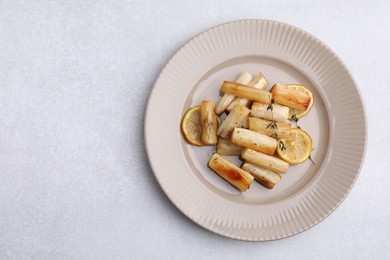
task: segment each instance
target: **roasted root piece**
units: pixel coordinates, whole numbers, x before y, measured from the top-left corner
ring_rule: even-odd
[[[282,160],[272,156],[253,150],[254,149],[244,148],[241,153],[241,157],[246,161],[253,164],[260,166],[278,173],[286,173],[288,169],[289,165],[288,163]]]
[[[217,104],[215,110],[215,112],[219,115],[223,113],[231,102],[234,100],[235,96],[231,94],[225,93],[224,94]],[[240,75],[235,81],[236,83],[247,84],[252,80],[252,76],[248,72],[244,72],[240,74]]]
[[[253,88],[265,90],[268,86],[268,82],[265,78],[263,74],[260,72],[258,75],[249,82],[248,86]],[[240,103],[246,106],[250,105],[251,101],[248,99],[244,98],[236,97],[229,105],[227,108],[228,111],[231,111],[237,103]]]
[[[302,110],[306,110],[309,106],[312,101],[313,97],[312,93],[305,88],[304,86],[291,84],[286,85],[284,84],[276,84],[272,87],[271,91],[274,101],[278,103],[289,107],[295,109]]]
[[[272,96],[270,92],[263,90],[250,87],[246,85],[240,84],[233,82],[228,81],[224,81],[222,88],[221,87],[222,92],[226,93],[243,98],[245,98],[253,101],[260,102],[266,104],[270,104]]]
[[[214,111],[215,105],[214,106],[214,101],[210,100],[206,101],[201,102],[201,120],[202,134],[201,132],[202,143],[206,145],[215,145],[217,142],[217,117]]]
[[[248,120],[248,126],[250,130],[269,136],[274,137],[282,138],[290,135],[291,133],[291,124],[286,122],[275,122],[263,119],[253,117],[249,117]]]
[[[213,170],[220,176],[234,186],[242,191],[246,191],[250,186],[254,178],[254,177],[245,171],[241,169],[217,153],[216,153],[209,159],[208,166]]]
[[[238,145],[258,151],[264,153],[272,155],[275,151],[277,147],[277,143],[276,139],[270,137],[250,130],[241,128],[234,128],[234,129],[231,136],[231,142],[234,144]]]
[[[238,156],[242,153],[241,152],[242,147],[231,143],[229,139],[227,139],[219,137],[216,149],[218,154],[225,156]]]
[[[249,173],[253,176],[254,176],[255,180],[264,186],[270,189],[273,189],[276,183],[277,184],[281,179],[281,175],[270,170],[261,167],[251,163],[250,163],[245,162],[241,167],[241,168]]]
[[[230,138],[231,133],[235,127],[239,127],[241,122],[249,115],[250,111],[247,107],[241,104],[237,104],[234,108],[225,119],[219,127],[217,133],[217,134],[223,138]]]
[[[289,111],[288,107],[276,104],[272,104],[271,107],[268,105],[256,102],[255,101],[252,105],[251,116],[258,117],[256,118],[261,118],[273,121],[282,122],[288,122]]]
[[[238,127],[244,128],[248,128],[248,120],[249,116],[246,116],[240,123]]]

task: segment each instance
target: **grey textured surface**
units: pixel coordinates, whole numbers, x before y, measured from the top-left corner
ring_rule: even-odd
[[[366,1],[293,1],[187,1],[89,1],[0,1],[0,259],[213,259],[217,258],[234,259],[315,259],[390,259],[390,226],[389,151],[390,75],[388,71],[390,66],[389,44],[390,2],[378,1],[371,4]],[[146,157],[143,136],[143,122],[147,99],[157,75],[176,50],[195,35],[208,28],[224,22],[248,18],[262,18],[283,21],[299,27],[317,36],[335,51],[351,70],[361,90],[367,109],[369,136],[365,163],[355,187],[341,206],[323,222],[306,232],[284,240],[264,243],[251,243],[232,240],[215,235],[197,226],[183,216],[167,199],[155,181]]]

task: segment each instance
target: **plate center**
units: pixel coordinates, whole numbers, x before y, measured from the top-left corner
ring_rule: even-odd
[[[329,121],[324,101],[317,90],[318,86],[303,73],[292,66],[282,61],[267,57],[259,56],[251,56],[247,57],[242,57],[226,61],[214,67],[207,73],[193,86],[183,107],[182,115],[190,107],[200,105],[203,100],[213,100],[216,104],[221,97],[220,88],[224,80],[234,81],[238,77],[241,72],[247,71],[254,76],[261,71],[269,82],[268,91],[274,83],[291,84],[300,84],[305,86],[313,92],[315,103],[309,114],[299,120],[298,125],[312,136],[314,150],[311,157],[315,163],[315,165],[309,160],[303,164],[299,165],[291,165],[287,173],[282,175],[282,180],[271,190],[264,187],[255,181],[251,185],[250,189],[245,192],[241,192],[228,183],[207,167],[208,160],[215,151],[215,146],[196,147],[188,144],[181,138],[182,148],[189,166],[202,183],[217,194],[227,199],[247,204],[261,204],[274,203],[282,200],[287,199],[303,189],[321,173],[320,169],[327,154],[329,141]],[[227,158],[239,167],[242,161],[236,156],[230,156],[225,158]]]

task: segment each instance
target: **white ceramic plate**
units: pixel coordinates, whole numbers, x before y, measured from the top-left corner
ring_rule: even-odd
[[[243,20],[220,25],[200,34],[185,45],[172,57],[159,76],[149,99],[145,121],[145,137],[148,156],[156,178],[169,199],[189,218],[205,228],[218,234],[237,239],[256,241],[279,239],[299,233],[313,226],[329,215],[345,198],[355,182],[362,164],[366,145],[366,119],[361,97],[355,83],[346,67],[334,53],[323,43],[311,35],[295,27],[275,21],[257,20]],[[197,147],[187,144],[183,138],[180,129],[181,118],[189,107],[197,105],[204,99],[214,99],[216,103],[220,97],[219,89],[224,80],[234,80],[242,71],[248,71],[253,74],[263,72],[271,86],[275,83],[297,83],[305,85],[313,91],[315,98],[315,105],[309,114],[299,121],[300,126],[311,134],[316,149],[311,156],[317,165],[308,162],[298,166],[292,166],[282,180],[272,191],[254,182],[246,193],[240,192],[215,174],[206,166],[211,154],[216,151],[214,147]]]

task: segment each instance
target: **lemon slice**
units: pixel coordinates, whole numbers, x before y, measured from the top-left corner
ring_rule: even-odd
[[[288,85],[289,89],[290,88],[301,95],[301,96],[305,96],[310,99],[310,100],[309,104],[306,110],[300,110],[292,108],[290,108],[289,113],[289,119],[292,120],[294,119],[294,114],[296,119],[300,118],[308,114],[313,106],[314,104],[314,97],[311,91],[304,87],[305,86],[297,85]]]
[[[184,116],[182,120],[181,128],[186,141],[193,145],[199,146],[203,146],[204,145],[201,140],[201,136],[202,130],[200,121],[201,115],[201,108],[200,106],[196,106],[189,109],[188,109]],[[217,115],[217,124],[218,126],[222,123],[220,119]]]
[[[200,106],[197,106],[190,108],[186,113],[183,118],[181,127],[182,129],[183,134],[186,140],[191,144],[198,146],[202,146],[203,144],[201,140],[201,134],[202,130],[200,122],[201,111]]]
[[[303,130],[299,128],[292,128],[291,133],[288,137],[282,138],[278,141],[277,153],[282,159],[290,164],[299,164],[305,162],[309,157],[312,150],[312,140],[309,134]]]

